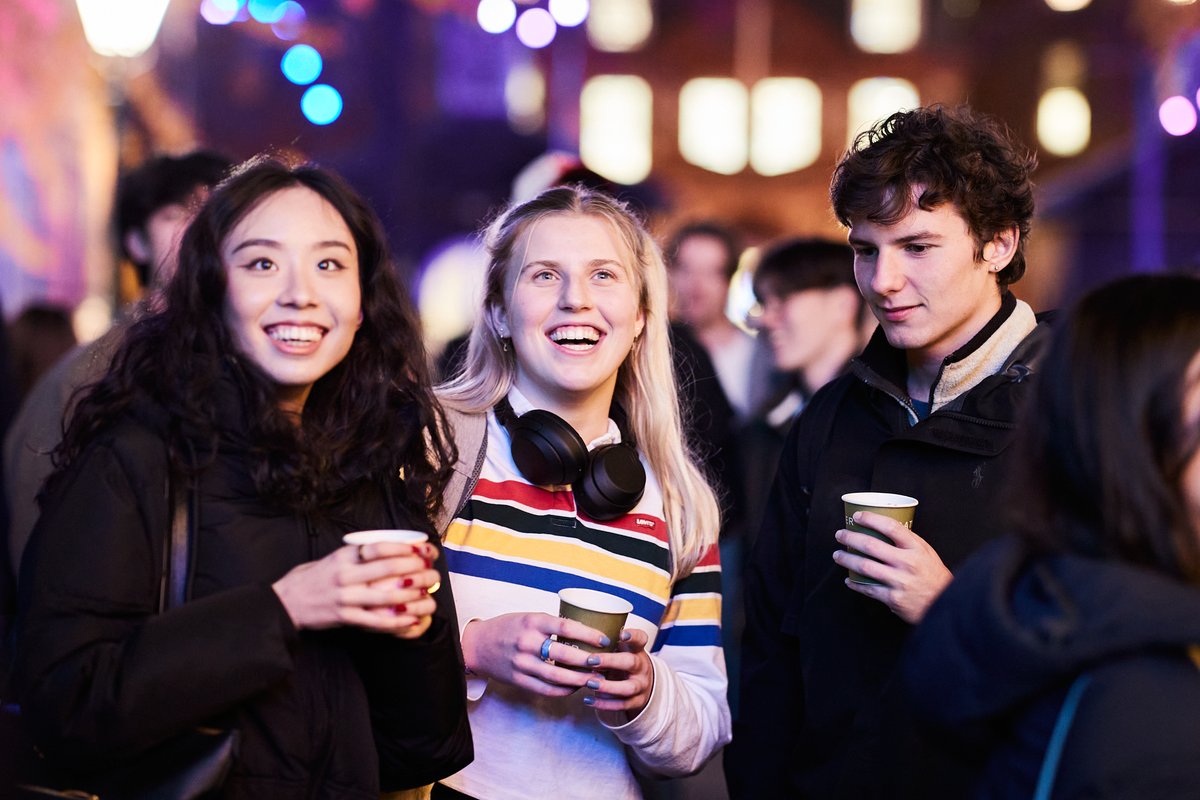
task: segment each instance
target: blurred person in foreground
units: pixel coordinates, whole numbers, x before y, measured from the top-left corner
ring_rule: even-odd
[[[972,797],[994,800],[1035,797],[1056,720],[1067,719],[1058,769],[1047,769],[1048,798],[1179,799],[1197,797],[1200,785],[1200,279],[1157,275],[1124,278],[1085,295],[1061,328],[1044,366],[1022,443],[1025,469],[1011,496],[1017,534],[991,544],[965,564],[911,637],[902,673],[917,712],[943,734],[947,752],[973,759],[981,769]]]
[[[147,750],[200,725],[237,730],[241,741],[220,797],[367,798],[428,783],[467,764],[472,754],[453,602],[435,543],[342,545],[345,532],[406,527],[430,533],[454,453],[430,385],[417,315],[396,276],[379,220],[360,197],[328,170],[264,159],[248,161],[216,189],[188,228],[179,249],[180,265],[160,305],[129,326],[105,378],[86,391],[73,413],[22,568],[13,683],[25,723],[45,754],[67,769],[149,758]],[[157,614],[164,545],[172,520],[170,497],[187,492],[192,516],[189,601]]]
[[[672,778],[697,772],[729,738],[727,684],[720,637],[721,590],[717,501],[684,441],[669,347],[666,270],[652,237],[627,206],[607,194],[578,186],[550,188],[526,202],[513,204],[490,225],[485,243],[490,255],[483,304],[472,329],[465,366],[456,379],[437,388],[453,428],[460,461],[446,499],[445,548],[461,625],[476,761],[434,789],[433,797],[521,800],[531,797],[619,800],[643,797],[636,774]],[[619,639],[559,615],[558,590],[577,586],[614,594],[633,605]],[[592,654],[561,640],[570,638],[615,651]]]
[[[849,231],[857,285],[880,326],[848,371],[817,392],[789,432],[746,575],[747,625],[742,657],[741,711],[725,768],[734,797],[956,797],[961,776],[939,763],[917,735],[900,702],[894,679],[902,645],[929,605],[951,580],[951,570],[984,542],[1001,534],[1002,493],[1014,469],[1009,450],[1047,328],[1007,288],[1025,272],[1024,248],[1035,204],[1030,177],[1035,161],[1000,122],[969,110],[932,107],[896,113],[859,137],[835,170],[831,189],[832,209]],[[910,495],[920,501],[912,530],[884,516],[860,511],[854,521],[889,538],[889,542],[846,530],[842,494],[870,490]],[[850,582],[847,568],[879,583]]]
[[[196,206],[229,169],[229,161],[218,154],[200,150],[179,156],[159,155],[122,175],[117,184],[116,225],[122,255],[134,265],[138,279],[152,306],[176,270],[178,244]],[[6,544],[13,571],[19,570],[21,555],[39,514],[37,495],[53,468],[51,454],[63,437],[73,393],[103,377],[123,336],[128,322],[125,318],[98,339],[67,354],[32,387],[4,440],[4,489],[10,508],[10,528]]]

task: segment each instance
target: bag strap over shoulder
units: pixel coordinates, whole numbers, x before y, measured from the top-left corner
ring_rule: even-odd
[[[1081,699],[1091,680],[1091,676],[1085,672],[1073,682],[1067,693],[1049,740],[1037,783],[1034,800],[1050,800],[1063,749]]]
[[[158,613],[180,606],[187,600],[187,596],[191,564],[191,549],[192,524],[194,513],[194,492],[187,488],[181,488],[177,477],[168,473],[166,484],[167,505],[171,512],[170,526],[164,547],[158,606]]]
[[[434,521],[437,534],[443,538],[451,522],[467,503],[475,485],[486,455],[487,435],[487,413],[470,414],[447,408],[446,414],[460,459],[454,466],[453,474],[444,491],[442,508]]]

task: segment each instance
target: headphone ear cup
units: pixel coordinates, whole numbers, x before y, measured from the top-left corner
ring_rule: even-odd
[[[511,439],[511,451],[514,462],[523,476],[533,484],[538,486],[576,484],[589,457],[586,445],[576,431],[564,420],[551,412],[539,409],[530,411],[518,418],[508,427]]]
[[[577,506],[591,518],[601,521],[611,520],[628,513],[640,501],[645,491],[646,473],[635,449],[624,443],[599,447],[592,451],[588,464],[574,490]]]

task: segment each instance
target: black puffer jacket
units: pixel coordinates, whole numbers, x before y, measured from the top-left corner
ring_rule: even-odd
[[[1032,388],[1031,373],[1050,328],[1042,323],[1017,344],[997,370],[927,418],[914,425],[905,386],[905,353],[890,346],[880,330],[846,373],[818,391],[789,433],[746,577],[746,631],[742,653],[741,708],[724,764],[733,797],[953,798],[959,783],[952,766],[930,761],[895,692],[895,675],[902,647],[912,627],[882,604],[845,587],[846,570],[833,561],[835,531],[845,526],[842,493],[869,490],[903,493],[920,501],[913,530],[927,541],[951,570],[986,541],[1003,533],[1002,491],[1020,409]],[[946,362],[965,363],[1016,313],[1016,299],[1006,294],[1002,309],[979,334]]]
[[[919,715],[940,733],[946,752],[976,763],[979,774],[975,797],[988,800],[1026,800],[1032,796],[1051,733],[1068,685],[1083,672],[1090,676],[1065,742],[1051,795],[1056,800],[1076,798],[1124,800],[1168,800],[1200,797],[1200,672],[1187,650],[1200,642],[1200,590],[1144,568],[1065,555],[1035,557],[1016,539],[1005,539],[988,546],[964,565],[912,636],[903,663],[903,679]]]
[[[23,563],[15,680],[26,721],[47,752],[70,764],[94,764],[129,757],[201,722],[241,730],[240,752],[224,795],[233,798],[378,798],[380,792],[431,782],[466,765],[472,754],[453,602],[444,570],[437,615],[429,632],[414,642],[347,628],[297,633],[270,584],[294,567],[330,553],[349,530],[396,527],[430,528],[428,522],[391,505],[382,487],[365,482],[350,488],[319,515],[299,516],[265,504],[255,491],[244,446],[227,441],[199,483],[191,603],[155,616],[162,548],[170,519],[165,495],[167,465],[162,411],[142,409],[97,438],[55,485]],[[241,418],[233,402],[226,419]]]

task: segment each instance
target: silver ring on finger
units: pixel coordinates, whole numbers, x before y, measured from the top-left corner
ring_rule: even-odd
[[[540,658],[545,662],[550,662],[550,650],[553,640],[548,636],[542,644],[540,650]]]

